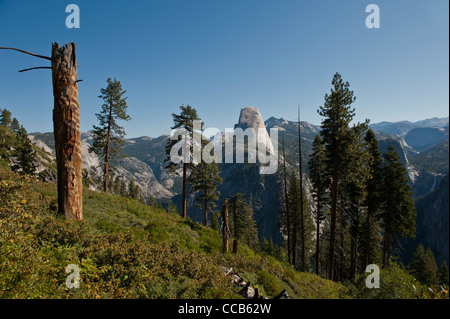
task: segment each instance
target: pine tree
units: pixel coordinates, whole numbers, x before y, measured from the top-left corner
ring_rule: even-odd
[[[11,128],[13,132],[18,133],[19,133],[19,132],[21,128],[21,126],[18,120],[14,117],[11,122]]]
[[[364,223],[365,233],[364,240],[363,271],[367,266],[367,265],[375,262],[374,252],[378,249],[378,241],[374,238],[378,227],[379,216],[381,205],[381,198],[382,176],[381,168],[382,160],[378,147],[378,142],[373,131],[369,129],[366,134],[365,140],[368,154],[369,154],[369,162],[368,164],[369,174],[366,184],[366,193],[365,204],[367,208],[365,224]]]
[[[349,145],[347,160],[347,172],[346,176],[343,180],[343,188],[345,191],[342,197],[345,198],[345,204],[343,204],[343,212],[345,217],[344,221],[349,224],[350,240],[350,259],[349,276],[350,280],[354,280],[358,266],[358,250],[360,243],[360,228],[362,216],[364,212],[364,205],[366,182],[369,176],[368,161],[369,163],[369,155],[366,149],[364,140],[367,129],[367,122],[361,124],[353,125],[350,131],[352,137],[352,141]],[[341,275],[341,280],[343,279]]]
[[[423,284],[430,286],[437,284],[439,281],[438,275],[439,273],[433,253],[430,248],[425,249],[425,247],[420,243],[414,253],[409,266],[411,274],[420,282]]]
[[[447,265],[446,261],[443,261],[439,270],[439,283],[442,285],[446,285],[448,288],[449,284],[449,269]]]
[[[286,234],[287,240],[287,250],[288,264],[292,264],[291,254],[292,236],[291,227],[290,210],[288,196],[287,178],[288,178],[286,170],[286,161],[285,144],[284,133],[282,136],[282,146],[283,168],[283,182],[284,190],[283,188],[284,198],[284,204],[281,211],[280,218],[280,225],[282,233]]]
[[[300,186],[300,180],[295,174],[291,174],[289,183],[288,198],[290,211],[286,213],[289,214],[289,219],[292,220],[291,231],[294,235],[297,231],[297,236],[293,236],[292,248],[296,253],[300,253],[300,257],[302,254],[301,249],[305,250],[304,254],[305,254],[304,264],[302,266],[302,258],[293,265],[298,269],[305,271],[308,267],[308,258],[307,254],[311,251],[313,242],[311,238],[314,230],[314,226],[310,217],[311,215],[308,208],[306,196]],[[303,202],[304,222],[303,233],[300,223],[301,206]],[[303,199],[302,201],[299,194],[303,194]],[[292,256],[295,256],[294,251],[292,251]]]
[[[338,193],[341,181],[345,175],[345,163],[348,152],[348,147],[351,142],[351,137],[349,125],[353,119],[355,111],[351,106],[355,99],[352,92],[349,88],[350,86],[348,82],[344,83],[339,73],[335,73],[332,82],[333,87],[330,94],[326,94],[324,105],[319,107],[318,113],[325,118],[321,124],[321,130],[320,134],[323,140],[327,157],[327,173],[331,182],[330,192],[331,198],[330,234],[329,257],[330,258],[328,275],[330,279],[334,281],[336,240],[336,223],[337,219],[339,198]]]
[[[166,157],[165,162],[167,163],[166,168],[172,175],[180,168],[182,168],[182,185],[183,189],[182,198],[182,217],[186,218],[187,181],[188,170],[190,173],[195,167],[193,161],[184,160],[192,157],[193,151],[193,142],[189,146],[189,154],[183,154],[183,159],[180,163],[173,162],[171,158],[171,149],[180,141],[169,139],[165,148],[166,152]],[[194,108],[189,105],[185,106],[183,105],[179,107],[181,111],[179,115],[172,113],[173,120],[174,124],[171,128],[172,130],[181,129],[185,130],[191,139],[193,138],[194,130],[194,121],[200,119],[195,108]],[[183,137],[179,136],[180,140]],[[201,126],[203,128],[203,122]]]
[[[383,155],[383,164],[382,168],[383,174],[383,186],[381,196],[382,211],[380,215],[383,223],[384,232],[383,241],[383,265],[388,267],[392,249],[399,239],[408,237],[415,238],[416,229],[415,224],[416,211],[414,202],[412,198],[412,189],[408,183],[407,173],[405,168],[401,162],[398,154],[391,144]]]
[[[32,146],[31,142],[28,138],[27,130],[22,126],[19,131],[17,135],[18,141],[18,146],[14,154],[17,159],[17,163],[12,166],[12,170],[20,172],[22,175],[26,174],[30,175],[34,175],[36,168],[34,163],[36,156],[36,152]]]
[[[327,189],[328,185],[326,175],[326,155],[322,140],[320,135],[316,135],[312,145],[312,152],[308,163],[309,169],[309,175],[312,186],[312,195],[315,201],[316,209],[314,213],[316,226],[316,249],[315,253],[316,273],[319,276],[320,268],[320,226],[322,222],[326,217],[326,210],[329,200]]]
[[[102,88],[99,96],[103,101],[102,109],[96,116],[99,122],[99,126],[93,125],[93,145],[90,150],[94,152],[103,159],[104,165],[104,191],[108,192],[108,179],[111,163],[115,158],[122,154],[122,148],[124,141],[125,131],[123,127],[118,124],[119,119],[127,121],[131,119],[127,112],[127,98],[123,95],[127,92],[122,89],[121,83],[115,79],[108,78],[106,89]]]
[[[253,218],[253,210],[247,201],[243,198],[245,194],[238,193],[230,197],[228,200],[229,211],[231,216],[232,222],[230,226],[230,229],[234,238],[233,247],[233,252],[236,253],[238,252],[238,242],[240,241],[245,242],[248,246],[252,248],[256,248],[258,241],[258,234],[256,224],[256,222]]]
[[[196,206],[203,209],[204,221],[204,226],[208,226],[208,212],[216,207],[215,201],[218,200],[218,196],[220,196],[220,192],[216,190],[218,185],[222,183],[222,179],[219,174],[219,170],[216,162],[208,163],[202,162],[197,165],[189,177],[189,181],[191,188],[193,192],[200,192],[196,199],[197,203],[198,202]]]
[[[1,111],[0,118],[0,125],[2,125],[6,127],[9,127],[11,124],[11,112],[5,108]]]
[[[303,181],[302,158],[301,135],[300,110],[300,106],[298,106],[298,150],[299,162],[298,160],[299,168],[299,182],[300,190],[299,188],[300,208],[299,220],[300,236],[300,271],[304,272],[306,268],[306,259],[305,250],[306,252],[305,243],[305,219],[307,218],[305,215],[303,189]],[[294,239],[293,237],[294,246],[296,245],[296,240],[297,232],[296,228],[297,226],[296,219],[294,219]],[[296,252],[295,246],[293,249],[293,262],[295,266]]]

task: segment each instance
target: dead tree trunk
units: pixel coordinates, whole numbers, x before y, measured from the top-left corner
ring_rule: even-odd
[[[70,43],[60,48],[57,43],[53,43],[52,48],[52,58],[51,56],[54,103],[53,115],[55,146],[56,150],[57,172],[58,210],[71,220],[82,220],[82,174],[81,141],[79,111],[77,76],[77,63],[74,43]]]
[[[228,252],[229,244],[230,229],[229,228],[228,209],[228,203],[226,200],[223,205],[222,212],[222,233],[223,245],[222,249],[223,253]]]
[[[75,43],[70,43],[60,48],[57,43],[52,43],[52,56],[50,57],[40,55],[30,52],[15,48],[7,47],[0,47],[0,49],[17,51],[23,53],[43,59],[51,61],[51,67],[47,66],[35,67],[18,71],[21,72],[40,69],[52,69],[52,75],[54,102],[53,115],[57,170],[58,210],[71,220],[82,220],[82,172],[81,149],[81,139],[79,119],[79,110],[77,76],[77,64],[75,50]]]

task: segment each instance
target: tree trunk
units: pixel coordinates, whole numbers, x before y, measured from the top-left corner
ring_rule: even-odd
[[[329,259],[330,259],[329,266],[329,279],[334,280],[335,255],[336,233],[336,226],[337,204],[337,198],[338,200],[337,191],[338,186],[337,167],[337,160],[336,156],[333,160],[333,168],[332,187],[331,191],[332,195],[331,219],[330,232],[330,236]]]
[[[223,205],[222,212],[222,234],[223,244],[222,251],[225,252],[223,253],[228,252],[229,240],[229,230],[228,211],[228,203],[225,201]]]
[[[58,210],[71,220],[82,220],[82,174],[81,141],[79,114],[78,87],[77,82],[77,63],[75,49],[75,43],[70,43],[60,48],[57,43],[53,43],[52,48],[52,56],[51,60],[54,102],[53,116],[57,169]]]
[[[291,241],[290,226],[291,228],[290,219],[290,213],[288,199],[287,177],[286,172],[286,157],[285,153],[284,134],[283,137],[282,141],[283,151],[283,160],[284,182],[284,192],[285,198],[286,222],[287,240],[288,262],[290,265],[291,263]]]
[[[365,269],[369,263],[370,255],[370,242],[371,222],[371,209],[367,209],[366,223],[365,242],[364,262],[363,269]]]
[[[320,259],[319,255],[320,251],[320,237],[319,239],[320,233],[320,213],[321,207],[319,198],[318,197],[317,203],[316,222],[316,274],[319,275],[320,265]]]
[[[186,208],[187,192],[186,188],[187,172],[187,164],[185,163],[183,163],[183,179],[182,184],[183,182],[182,199],[182,217],[185,218],[186,218]]]
[[[204,213],[204,226],[207,227],[207,203],[206,194],[206,190],[205,188],[204,193],[205,197],[203,205]]]
[[[300,257],[301,261],[300,271],[305,271],[305,246],[304,241],[305,243],[304,224],[304,218],[303,195],[303,184],[302,167],[301,154],[302,156],[301,145],[301,135],[300,130],[301,132],[300,117],[300,106],[298,109],[298,128],[299,150],[299,168],[300,190],[300,221],[301,243],[301,253]]]
[[[110,143],[111,130],[112,120],[112,100],[110,103],[110,108],[108,122],[107,140],[105,154],[105,159],[104,178],[104,191],[108,193],[108,185],[109,165]]]
[[[389,266],[390,252],[390,235],[388,230],[386,228],[385,231],[383,241],[383,257],[382,259],[383,267],[387,267]]]

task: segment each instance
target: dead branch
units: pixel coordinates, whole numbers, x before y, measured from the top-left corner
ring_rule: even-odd
[[[52,61],[51,60],[51,58],[46,56],[39,55],[34,53],[19,49],[15,48],[7,47],[0,47],[0,49],[11,50],[13,50],[27,54],[44,59]]]
[[[22,72],[38,69],[51,69],[51,67],[47,67],[44,66],[40,67],[35,67],[26,69],[20,70],[17,72]]]

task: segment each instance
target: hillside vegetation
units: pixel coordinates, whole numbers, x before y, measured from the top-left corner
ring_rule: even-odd
[[[83,202],[85,222],[72,222],[56,213],[56,188],[54,184],[40,182],[26,176],[20,176],[2,168],[0,174],[0,298],[241,298],[238,290],[222,272],[221,266],[232,267],[264,295],[272,298],[285,288],[291,298],[350,298],[347,288],[340,284],[325,280],[311,274],[301,273],[269,256],[265,256],[251,250],[242,244],[238,255],[221,253],[221,239],[218,232],[182,218],[176,213],[170,213],[160,207],[152,207],[128,198],[92,191],[85,191]],[[79,289],[67,289],[65,283],[66,279],[65,266],[76,263],[81,269],[81,283]]]

